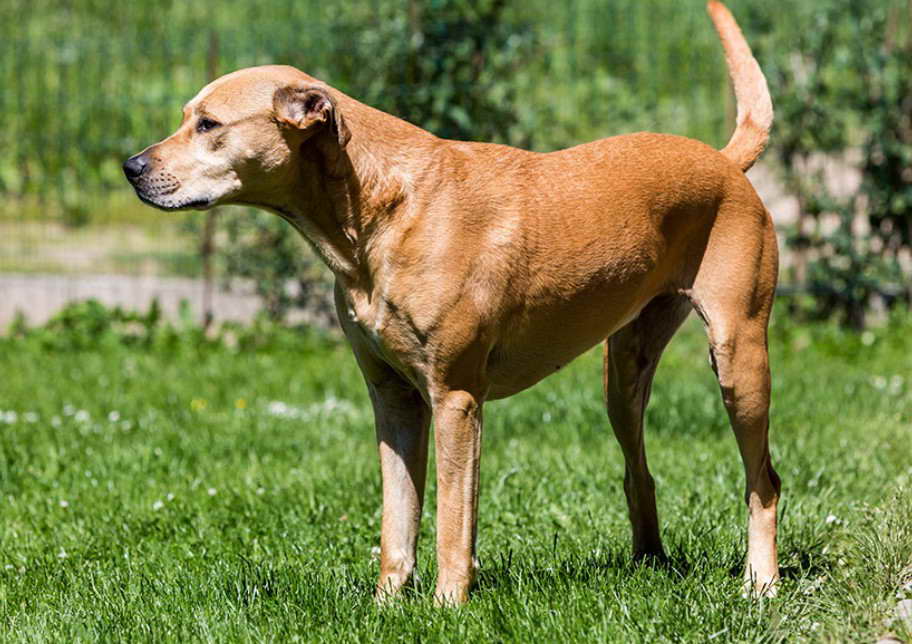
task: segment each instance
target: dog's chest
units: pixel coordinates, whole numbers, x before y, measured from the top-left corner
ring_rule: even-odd
[[[426,350],[428,339],[417,326],[412,317],[405,313],[391,301],[381,295],[370,299],[354,297],[347,298],[345,314],[350,323],[357,329],[361,341],[377,358],[388,364],[418,386],[418,375],[427,363]]]

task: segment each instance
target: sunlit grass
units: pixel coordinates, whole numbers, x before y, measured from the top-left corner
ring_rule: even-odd
[[[470,605],[458,611],[433,608],[434,485],[429,490],[420,546],[420,579],[414,592],[400,604],[380,610],[371,602],[380,514],[379,479],[369,404],[356,367],[345,344],[290,336],[244,351],[195,344],[190,339],[147,350],[107,341],[89,350],[50,350],[35,340],[0,339],[0,631],[14,640],[204,640],[463,641],[868,640],[889,631],[904,635],[891,613],[911,575],[912,381],[912,326],[899,323],[858,338],[828,327],[777,326],[774,335],[773,456],[784,483],[780,539],[783,584],[779,599],[757,603],[740,597],[740,575],[746,530],[742,470],[706,356],[702,331],[692,323],[671,346],[660,368],[648,417],[647,439],[670,567],[636,567],[629,563],[629,531],[622,488],[622,461],[601,405],[598,356],[594,352],[529,392],[486,409],[479,536],[482,575]]]

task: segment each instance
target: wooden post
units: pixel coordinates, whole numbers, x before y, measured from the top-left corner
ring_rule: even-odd
[[[205,331],[209,328],[214,318],[213,302],[214,294],[214,283],[213,264],[215,249],[215,235],[218,210],[214,208],[206,212],[200,245],[203,275],[202,325]],[[218,73],[219,39],[214,29],[209,32],[209,39],[207,55],[207,75],[210,82],[216,78]]]

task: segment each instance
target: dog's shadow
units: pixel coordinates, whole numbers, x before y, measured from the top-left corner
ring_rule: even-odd
[[[510,552],[484,561],[478,576],[476,588],[480,591],[515,588],[533,588],[600,585],[606,580],[645,575],[658,583],[676,584],[711,574],[713,570],[724,569],[735,580],[742,579],[744,572],[743,556],[733,552],[716,556],[714,562],[712,553],[686,554],[682,548],[672,548],[665,557],[648,557],[635,561],[626,549],[595,555],[557,557],[552,563],[533,562],[518,560],[516,553]],[[836,564],[819,551],[782,551],[782,559],[789,564],[780,566],[780,575],[783,580],[796,581],[825,574]]]
[[[681,553],[673,553],[668,557],[647,557],[633,561],[629,551],[619,551],[593,555],[571,555],[557,558],[551,563],[539,561],[532,562],[518,560],[516,554],[511,552],[483,562],[477,581],[477,589],[482,590],[516,587],[537,587],[597,584],[607,578],[615,578],[621,575],[633,575],[644,569],[672,579],[683,579],[693,574],[693,568]]]

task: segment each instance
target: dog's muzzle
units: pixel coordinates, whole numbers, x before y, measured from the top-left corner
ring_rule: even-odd
[[[199,207],[203,207],[209,204],[209,199],[174,199],[170,197],[180,189],[181,183],[173,174],[152,167],[152,161],[144,152],[129,158],[123,165],[124,174],[133,187],[139,198],[148,204],[161,209],[170,210]]]

